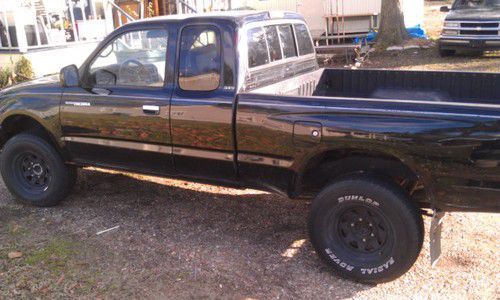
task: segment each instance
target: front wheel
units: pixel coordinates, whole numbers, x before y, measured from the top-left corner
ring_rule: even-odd
[[[66,197],[76,180],[76,170],[74,167],[65,165],[61,157],[54,147],[45,140],[35,135],[27,133],[22,133],[10,139],[4,146],[0,160],[0,169],[4,182],[11,193],[19,200],[25,203],[41,207],[53,206],[57,204]]]
[[[361,176],[342,180],[334,183],[323,190],[313,202],[309,219],[309,231],[312,243],[320,257],[332,267],[334,272],[345,278],[364,283],[379,283],[394,280],[411,268],[418,256],[422,247],[424,230],[422,218],[416,205],[409,200],[407,195],[399,186],[377,179]]]

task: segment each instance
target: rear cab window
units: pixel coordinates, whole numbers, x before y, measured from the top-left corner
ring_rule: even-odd
[[[269,63],[268,47],[264,31],[261,27],[258,27],[247,30],[248,57],[248,63],[250,67],[255,67],[263,65]]]
[[[292,27],[290,24],[285,24],[283,25],[279,25],[278,27],[279,35],[281,42],[281,46],[283,50],[283,53],[285,58],[296,57],[297,55],[297,51],[293,32]]]
[[[295,35],[296,37],[297,46],[299,53],[300,56],[310,54],[314,52],[314,48],[307,28],[306,25],[302,24],[294,24]]]
[[[307,27],[304,23],[291,20],[287,23],[286,20],[280,20],[280,22],[275,21],[274,23],[270,22],[253,24],[246,29],[246,41],[248,62],[248,69],[251,69],[271,64],[285,63],[290,59],[297,58],[308,55],[314,54],[314,47]]]
[[[245,90],[247,90],[289,78],[310,71],[316,70],[318,66],[316,59],[314,47],[307,25],[301,20],[293,19],[276,19],[272,20],[246,24],[242,29],[243,30],[239,44],[241,56],[240,65],[244,71],[245,75],[241,85]]]

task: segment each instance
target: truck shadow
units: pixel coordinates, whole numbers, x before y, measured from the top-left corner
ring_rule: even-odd
[[[136,244],[151,248],[159,256],[151,260],[158,264],[165,250],[174,252],[182,257],[187,256],[195,269],[199,266],[201,275],[207,263],[211,268],[202,278],[187,276],[194,282],[205,282],[222,276],[229,286],[238,286],[239,293],[246,297],[267,298],[278,295],[303,298],[308,297],[305,293],[312,285],[317,285],[317,296],[351,297],[359,291],[370,287],[341,279],[332,274],[315,253],[307,235],[307,217],[310,203],[282,198],[275,195],[249,190],[237,190],[151,177],[120,174],[107,174],[102,172],[83,170],[80,174],[79,184],[74,194],[64,205],[72,207],[87,206],[103,220],[103,228],[121,225],[120,230],[128,232]],[[144,262],[137,261],[141,268],[159,268]]]
[[[124,173],[108,173],[91,170],[81,170],[78,185],[66,201],[54,208],[44,209],[19,206],[14,211],[25,211],[21,214],[9,216],[8,209],[4,219],[26,222],[43,218],[46,226],[38,226],[36,230],[37,238],[47,239],[53,236],[70,236],[99,250],[93,254],[87,255],[84,262],[99,267],[99,272],[120,282],[120,292],[114,291],[115,295],[133,295],[139,289],[148,291],[143,297],[196,298],[205,297],[216,298],[349,298],[372,287],[344,280],[332,274],[329,269],[316,255],[307,235],[306,225],[309,203],[282,198],[275,195],[249,190],[237,190]],[[0,201],[0,206],[18,206],[9,199]],[[100,235],[95,233],[115,226],[119,228]],[[124,266],[127,270],[127,276],[122,275]],[[1,186],[0,191],[5,192],[5,187]]]

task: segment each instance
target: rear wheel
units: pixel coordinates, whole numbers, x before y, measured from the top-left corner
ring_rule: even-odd
[[[362,177],[357,177],[339,181],[325,188],[314,201],[311,210],[309,221],[309,231],[312,242],[317,252],[333,269],[338,275],[353,280],[366,283],[376,283],[385,282],[395,279],[405,273],[412,266],[419,254],[422,246],[424,230],[422,218],[417,207],[408,198],[405,192],[397,185],[377,179]]]
[[[10,139],[4,146],[0,160],[0,169],[4,182],[11,193],[19,200],[26,203],[38,206],[52,206],[57,204],[66,197],[76,180],[77,172],[75,167],[65,165],[59,153],[45,140],[35,135],[27,133],[22,133]]]

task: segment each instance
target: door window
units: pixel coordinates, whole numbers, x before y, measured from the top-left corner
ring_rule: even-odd
[[[108,87],[113,86],[161,87],[164,83],[166,55],[167,50],[168,34],[166,30],[160,29],[151,29],[147,30],[135,31],[125,33],[119,36],[104,48],[91,65],[89,71],[89,80],[91,85]]]
[[[179,63],[179,85],[181,89],[188,91],[209,91],[217,89],[220,84],[221,62],[221,54],[220,39],[218,29],[212,26],[188,26],[182,30]]]

